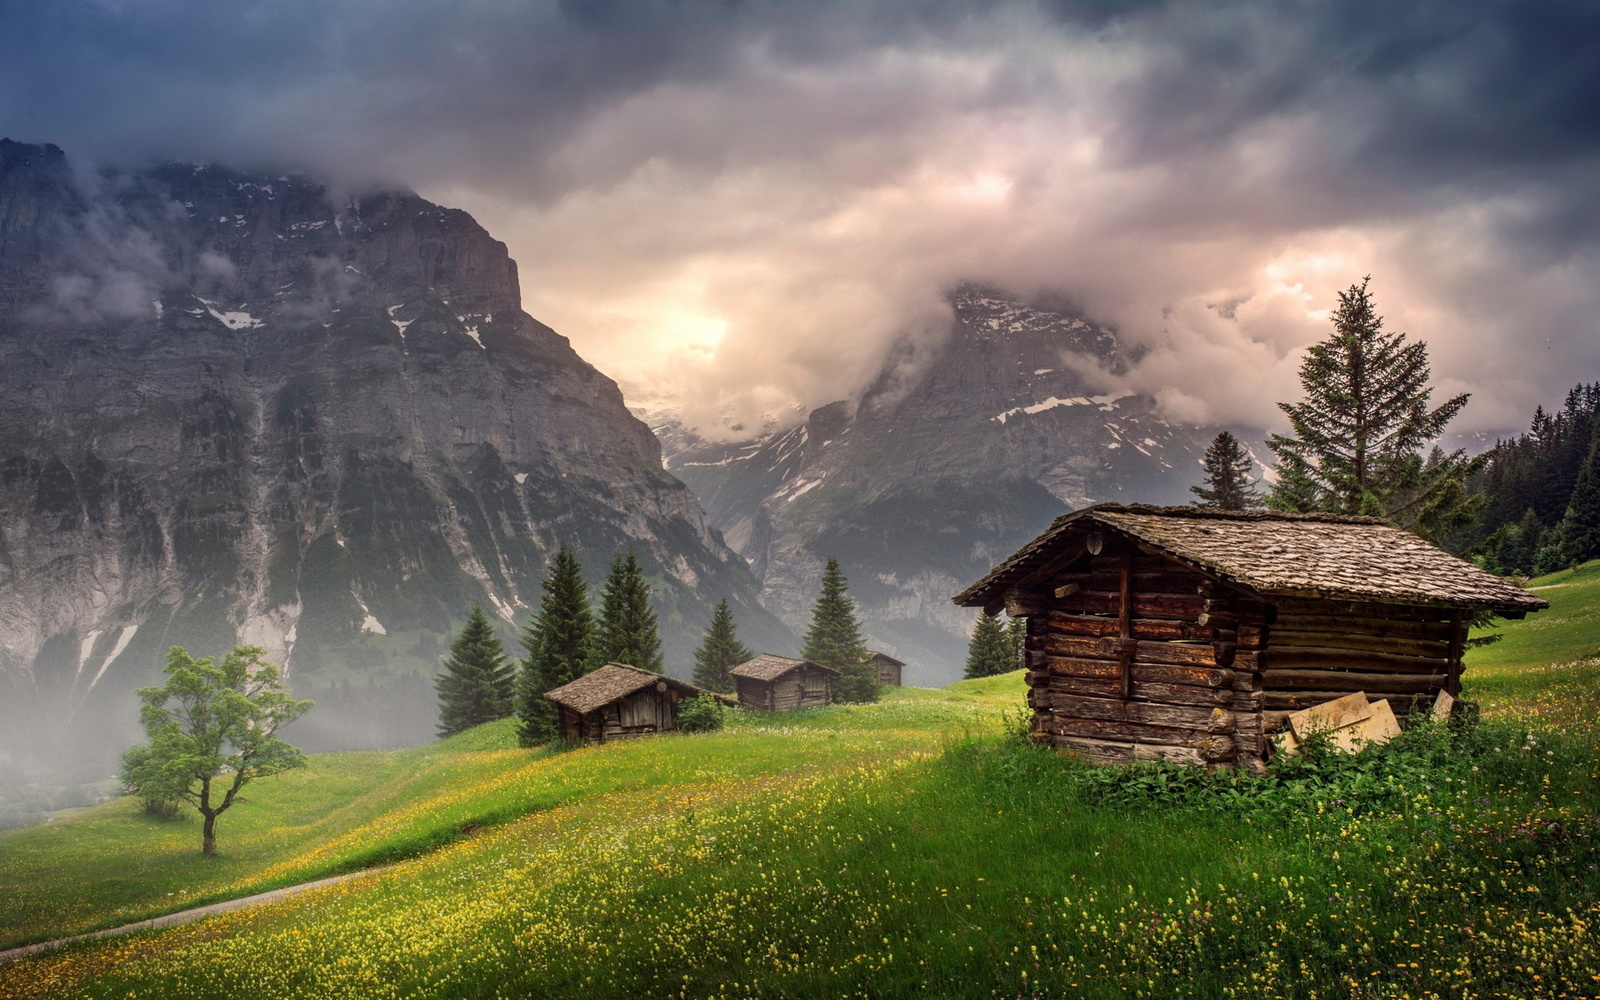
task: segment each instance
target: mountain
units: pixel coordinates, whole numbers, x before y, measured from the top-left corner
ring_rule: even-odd
[[[795,629],[804,628],[826,556],[838,556],[875,645],[907,661],[907,684],[942,684],[959,677],[972,612],[951,606],[949,597],[1041,531],[1056,514],[1101,500],[1183,503],[1200,477],[1199,459],[1217,429],[1183,426],[1165,420],[1148,397],[1097,388],[1137,360],[1112,331],[1054,303],[1027,303],[996,289],[969,285],[952,293],[949,335],[934,345],[901,348],[857,403],[839,401],[814,410],[799,426],[733,444],[704,441],[668,416],[653,420],[670,469],[696,491],[711,518],[762,581],[762,601]]]
[[[567,340],[521,311],[515,262],[470,216],[398,190],[339,197],[305,176],[256,176],[212,165],[176,164],[135,171],[75,173],[59,148],[0,140],[0,713],[13,759],[55,731],[99,751],[127,740],[136,717],[132,689],[153,681],[169,645],[217,655],[237,641],[261,644],[286,667],[295,691],[321,699],[298,735],[307,746],[390,745],[431,737],[435,709],[430,677],[450,634],[476,601],[496,611],[510,640],[538,600],[546,560],[560,542],[575,546],[596,587],[615,549],[632,545],[654,586],[670,668],[684,673],[714,603],[726,595],[752,645],[786,650],[794,638],[757,603],[758,581],[711,527],[691,492],[662,468],[658,440],[626,408],[616,384],[578,357]]]

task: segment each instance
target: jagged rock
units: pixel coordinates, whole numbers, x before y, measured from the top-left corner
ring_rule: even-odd
[[[169,645],[218,654],[238,640],[262,644],[287,665],[295,688],[325,700],[306,720],[311,743],[393,743],[432,735],[431,675],[448,634],[477,600],[520,625],[537,601],[545,560],[559,542],[574,544],[596,584],[616,547],[633,545],[655,586],[671,668],[683,673],[714,602],[728,596],[750,643],[781,647],[793,640],[756,602],[757,581],[712,528],[689,490],[662,469],[657,439],[625,409],[618,387],[575,354],[568,341],[521,311],[515,262],[469,215],[391,190],[338,200],[305,176],[260,177],[193,163],[74,178],[60,149],[0,141],[0,674],[11,733],[72,723],[118,743],[134,724],[133,687],[151,682]]]
[[[1199,475],[1198,459],[1216,429],[1179,426],[1162,418],[1148,397],[1104,390],[1105,374],[1121,374],[1132,360],[1112,331],[1052,304],[1027,304],[990,287],[966,286],[952,293],[950,335],[936,344],[895,354],[856,406],[841,401],[815,410],[802,425],[748,442],[721,444],[699,439],[667,416],[653,421],[667,451],[667,465],[696,491],[717,527],[763,581],[762,601],[796,629],[804,628],[827,555],[839,557],[874,644],[907,661],[906,683],[941,684],[959,678],[972,614],[948,599],[1071,508],[1102,500],[1184,503]]]

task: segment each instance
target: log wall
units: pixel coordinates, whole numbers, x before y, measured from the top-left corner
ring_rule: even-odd
[[[740,706],[770,712],[785,712],[805,707],[813,707],[831,704],[833,700],[833,676],[825,671],[806,666],[792,670],[770,682],[741,676],[734,678]]]
[[[636,702],[648,702],[649,712],[640,712],[636,704],[628,714],[628,724],[624,724],[624,699],[608,704],[596,710],[582,715],[564,706],[560,707],[562,737],[593,743],[632,738],[675,729],[679,697],[675,688],[664,692],[649,691],[637,693],[625,700]],[[642,721],[646,714],[650,721]]]
[[[1398,716],[1432,700],[1442,688],[1459,694],[1462,650],[1466,632],[1465,616],[1443,609],[1292,598],[1260,599],[1162,556],[1120,547],[1121,539],[1110,538],[1099,552],[1008,596],[1008,612],[1027,617],[1028,683],[1036,737],[1104,763],[1161,758],[1211,766],[1260,767],[1269,754],[1269,736],[1293,712],[1358,690],[1389,699]]]

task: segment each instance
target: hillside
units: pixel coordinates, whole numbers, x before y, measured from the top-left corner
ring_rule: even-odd
[[[662,468],[658,441],[626,408],[616,384],[581,358],[566,339],[522,311],[516,262],[474,218],[398,189],[339,195],[306,175],[260,175],[202,163],[94,173],[75,169],[60,148],[0,140],[0,760],[14,769],[111,758],[134,737],[134,688],[151,682],[173,643],[212,656],[241,641],[261,645],[319,709],[296,727],[296,739],[324,749],[407,745],[431,738],[436,707],[429,679],[453,630],[480,601],[512,637],[536,604],[546,561],[560,543],[574,546],[596,585],[617,548],[633,547],[653,586],[670,665],[685,671],[715,602],[726,596],[752,643],[783,650],[793,637],[757,603],[758,583],[712,528],[691,493]]]
[[[195,881],[194,823],[159,830],[118,803],[43,828],[0,835],[0,892],[27,902],[3,934],[10,943],[176,907],[162,891],[230,895],[441,844],[390,869],[262,908],[0,966],[0,994],[22,997],[299,996],[975,996],[1577,996],[1600,974],[1600,839],[1593,667],[1553,667],[1543,650],[1580,648],[1595,611],[1594,565],[1548,581],[1552,627],[1510,622],[1505,643],[1472,653],[1466,695],[1483,699],[1488,719],[1476,730],[1417,729],[1388,748],[1251,781],[1158,767],[1090,771],[1000,736],[1021,692],[1018,674],[931,691],[901,689],[878,706],[840,706],[777,718],[741,716],[722,734],[671,736],[550,756],[501,749],[504,723],[416,751],[319,757],[298,788],[263,781],[222,827],[223,870]],[[68,873],[96,852],[104,873],[122,864],[138,874],[119,887]],[[1533,729],[1552,684],[1589,702]]]

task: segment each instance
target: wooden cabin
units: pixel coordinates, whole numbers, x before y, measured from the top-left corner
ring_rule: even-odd
[[[957,604],[1026,617],[1028,699],[1036,738],[1100,762],[1161,758],[1201,764],[1260,767],[1269,754],[1269,738],[1291,713],[1359,690],[1388,701],[1398,717],[1433,701],[1441,689],[1458,696],[1469,620],[1481,608],[1515,619],[1548,606],[1547,602],[1377,518],[1105,504],[1059,517],[1048,530],[953,599]]]
[[[896,686],[901,686],[904,662],[879,651],[869,651],[868,659],[874,666],[876,678],[879,685]]]
[[[832,704],[835,680],[840,671],[806,660],[764,654],[731,669],[728,674],[734,680],[739,706],[769,712],[785,712],[800,708]]]
[[[557,705],[560,716],[560,732],[563,739],[596,743],[675,729],[680,702],[704,693],[694,685],[660,674],[624,664],[609,663],[575,680],[548,692],[544,696]]]

